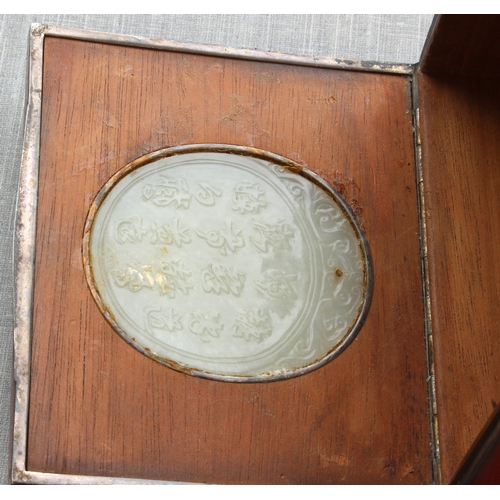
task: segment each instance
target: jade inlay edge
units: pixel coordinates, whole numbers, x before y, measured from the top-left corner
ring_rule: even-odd
[[[303,167],[273,154],[240,147],[220,146],[214,149],[192,146],[155,153],[127,168],[105,185],[90,211],[84,239],[84,261],[88,282],[98,306],[110,324],[127,342],[156,361],[184,372],[220,380],[271,380],[299,375],[324,364],[345,348],[359,328],[368,306],[371,277],[368,248],[358,224],[339,195],[313,174],[308,177]]]

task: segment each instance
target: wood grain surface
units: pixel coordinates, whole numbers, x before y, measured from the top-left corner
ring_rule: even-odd
[[[450,484],[496,484],[500,484],[500,407],[498,404],[494,411],[467,453],[452,480]]]
[[[43,103],[32,361],[32,377],[28,445],[28,470],[211,483],[429,483],[431,479],[428,414],[412,127],[409,77],[300,67],[100,44],[48,37],[45,42]],[[140,155],[163,147],[191,143],[225,143],[259,147],[302,162],[337,186],[359,215],[373,253],[375,283],[373,300],[366,322],[351,346],[334,361],[309,374],[286,381],[250,384],[223,383],[190,377],[161,366],[128,346],[107,324],[91,298],[82,269],[81,243],[85,218],[93,197],[112,174]]]
[[[437,402],[443,481],[448,484],[463,458],[500,400],[500,351],[499,334],[500,314],[499,303],[500,265],[498,235],[500,224],[500,140],[500,100],[498,92],[498,80],[465,77],[420,75],[418,83],[428,239],[429,261],[436,371]]]
[[[442,74],[468,76],[482,76],[488,78],[500,76],[500,15],[484,14],[444,14],[437,17],[429,33],[422,55],[420,68],[423,73],[430,74]]]

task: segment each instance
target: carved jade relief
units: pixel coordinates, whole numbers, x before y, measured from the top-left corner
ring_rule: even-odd
[[[156,160],[146,159],[132,168],[126,168],[101,190],[89,215],[90,236],[84,241],[87,279],[99,307],[111,324],[124,339],[142,352],[167,365],[194,374],[223,380],[276,379],[303,373],[329,360],[349,342],[359,327],[368,306],[371,283],[369,256],[362,233],[345,203],[323,182],[312,182],[300,167],[291,170],[288,163],[271,154],[255,158],[244,148],[225,147],[226,152],[200,151],[194,146],[171,155],[168,150]]]

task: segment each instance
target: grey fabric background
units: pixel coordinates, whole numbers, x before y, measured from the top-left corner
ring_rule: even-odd
[[[12,388],[13,269],[13,241],[16,199],[23,137],[24,111],[26,88],[29,23],[37,22],[117,33],[148,36],[179,41],[209,44],[303,55],[325,56],[396,63],[413,63],[418,61],[433,15],[0,15],[0,484],[9,484],[11,400]]]

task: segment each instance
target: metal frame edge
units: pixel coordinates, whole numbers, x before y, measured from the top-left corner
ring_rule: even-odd
[[[436,381],[435,374],[435,361],[433,340],[430,275],[428,260],[427,227],[425,204],[425,192],[420,130],[420,116],[418,86],[418,74],[416,70],[411,82],[415,156],[415,167],[417,194],[418,231],[419,235],[422,290],[424,321],[424,333],[426,364],[426,376],[428,400],[429,421],[432,476],[434,484],[442,484],[441,463],[439,433],[437,413]]]
[[[342,58],[311,56],[305,56],[246,49],[241,49],[212,45],[181,42],[156,38],[132,35],[126,35],[64,27],[52,25],[39,24],[40,29],[44,32],[46,36],[50,36],[102,43],[114,44],[195,54],[274,63],[344,70],[409,75],[414,74],[415,64],[397,64],[374,61],[361,61]]]
[[[15,304],[14,327],[14,374],[15,396],[13,425],[12,466],[12,483],[25,482],[29,399],[32,308],[35,247],[37,198],[38,190],[38,165],[40,134],[43,55],[43,45],[44,33],[39,24],[31,26],[29,46],[28,94],[26,108],[24,138],[16,217],[16,233],[14,243],[14,259],[15,273],[14,290]]]

